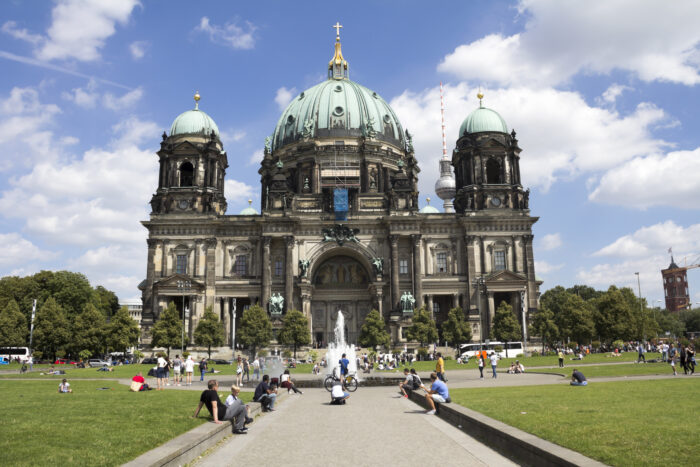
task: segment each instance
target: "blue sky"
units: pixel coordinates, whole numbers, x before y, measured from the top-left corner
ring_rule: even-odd
[[[341,39],[352,79],[376,91],[390,103],[406,128],[412,132],[421,169],[421,202],[432,197],[441,151],[439,83],[444,82],[448,148],[453,148],[460,122],[477,106],[476,93],[480,85],[485,94],[484,105],[498,111],[517,133],[523,151],[521,165],[524,184],[531,188],[531,214],[541,218],[535,226],[536,270],[545,287],[585,283],[600,289],[612,284],[637,287],[635,272],[640,271],[643,295],[654,305],[663,295],[659,270],[669,264],[667,249],[672,247],[678,263],[700,256],[700,138],[697,105],[700,100],[700,5],[690,2],[644,1],[569,2],[550,0],[444,2],[439,8],[422,2],[356,1],[351,4],[330,2],[233,2],[77,1],[4,2],[0,17],[0,240],[0,274],[30,274],[42,269],[69,269],[85,272],[94,284],[103,284],[125,298],[138,297],[136,286],[145,276],[146,232],[138,221],[148,219],[148,203],[157,181],[157,149],[161,134],[178,114],[193,107],[192,95],[199,89],[202,108],[217,121],[229,159],[226,190],[230,215],[239,212],[251,197],[259,205],[258,165],[265,137],[271,133],[284,107],[296,94],[324,79],[333,48],[335,21],[342,23]],[[692,301],[700,302],[700,274],[697,269],[689,272]]]

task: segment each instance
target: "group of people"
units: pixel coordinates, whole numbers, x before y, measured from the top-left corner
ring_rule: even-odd
[[[486,365],[486,361],[488,360],[491,366],[492,370],[492,378],[497,378],[497,366],[499,357],[495,352],[491,352],[489,355],[485,350],[481,350],[477,356],[477,365],[480,372],[480,379],[483,380],[484,376],[483,372]],[[522,370],[524,373],[524,366]]]
[[[171,362],[168,356],[159,354],[156,365],[157,390],[164,390],[166,386],[170,386],[170,371],[172,368],[173,374],[173,385],[181,386],[183,383],[182,378],[183,372],[186,379],[185,385],[191,385],[193,376],[195,363],[190,355],[183,361],[178,354]],[[207,365],[206,358],[203,358],[199,365],[201,374],[200,382],[204,380],[204,374],[206,373]]]

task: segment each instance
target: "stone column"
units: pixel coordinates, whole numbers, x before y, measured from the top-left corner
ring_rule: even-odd
[[[194,254],[194,264],[192,277],[197,277],[200,275],[199,272],[199,266],[200,250],[202,241],[200,239],[196,239],[195,241]]]
[[[417,234],[412,236],[413,244],[413,258],[414,290],[416,302],[416,307],[419,308],[423,305],[422,284],[422,273],[421,250],[421,235]]]
[[[313,343],[314,336],[313,335],[313,322],[311,308],[311,293],[307,290],[302,290],[301,294],[302,306],[302,312],[307,319],[309,332],[311,336],[311,342]]]
[[[166,242],[165,240],[161,240],[160,245],[161,243],[161,277],[165,277],[166,275],[167,258],[166,257]]]
[[[490,336],[492,326],[495,315],[494,292],[488,290],[488,314],[486,334],[488,336]]]
[[[426,297],[426,305],[430,314],[431,318],[434,320],[435,318],[433,310],[434,310],[433,301],[433,295],[431,294],[427,294]]]
[[[459,306],[459,294],[455,292],[455,293],[452,294],[452,308],[458,308]]]
[[[516,241],[514,234],[511,238],[512,250],[512,252],[513,272],[517,273],[518,271],[518,266],[517,264],[518,258],[517,254]]]
[[[465,235],[464,242],[465,251],[463,265],[466,273],[467,285],[467,299],[465,303],[465,307],[470,311],[472,306],[471,297],[475,289],[473,282],[476,278],[475,255],[473,241],[473,236],[469,235]],[[478,298],[476,303],[478,308]]]
[[[378,311],[381,317],[385,319],[383,312],[383,293],[382,286],[380,285],[376,287],[376,295]]]
[[[293,252],[295,241],[293,235],[285,237],[286,250],[285,259],[286,263],[285,268],[285,296],[286,312],[294,308],[294,299],[293,295],[294,287]]]
[[[315,160],[313,168],[313,177],[312,184],[313,182],[312,190],[313,188],[313,193],[317,193],[315,194],[321,193],[320,182],[320,169],[319,165]]]
[[[227,277],[229,268],[229,255],[228,246],[230,245],[230,241],[223,241],[222,243],[223,259],[223,265],[222,276],[224,279]]]
[[[146,339],[150,342],[147,331],[153,323],[156,314],[157,302],[153,295],[154,291],[153,288],[155,277],[155,253],[157,242],[152,239],[147,239],[148,252],[147,255],[147,269],[146,286],[143,295],[143,309],[141,322],[139,323],[142,328],[142,340]]]
[[[400,294],[399,291],[399,264],[398,249],[399,235],[390,235],[391,251],[391,298],[392,302],[389,311],[393,310],[398,304]]]
[[[486,274],[486,263],[485,254],[486,250],[484,246],[484,242],[483,237],[479,237],[480,253],[480,273],[482,276]]]
[[[215,274],[216,256],[216,250],[217,242],[216,238],[207,238],[205,241],[206,256],[205,269],[205,291],[206,299],[204,305],[204,307],[211,305],[218,306],[215,302],[215,296],[216,278]],[[218,314],[217,310],[214,311]]]
[[[268,235],[263,238],[263,247],[261,270],[262,282],[261,301],[261,305],[266,311],[270,295],[271,283],[271,279],[270,275],[271,271],[270,266],[270,245],[271,239]]]
[[[534,265],[533,241],[534,235],[526,235],[523,237],[525,253],[524,259],[526,260],[524,264],[524,269],[527,280],[527,286],[526,295],[527,293],[526,314],[532,306],[533,309],[537,306],[535,284],[536,279]]]
[[[228,296],[223,299],[223,318],[224,340],[224,344],[230,346],[231,344],[231,332],[230,299]]]

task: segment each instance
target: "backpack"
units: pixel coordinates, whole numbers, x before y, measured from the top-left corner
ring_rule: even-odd
[[[420,378],[416,375],[412,375],[413,378],[412,389],[416,390],[420,388],[421,384]]]

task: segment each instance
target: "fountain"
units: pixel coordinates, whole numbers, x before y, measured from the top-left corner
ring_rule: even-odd
[[[359,381],[359,376],[357,373],[357,365],[355,345],[347,345],[345,337],[345,323],[344,316],[341,310],[338,310],[337,318],[334,330],[334,342],[328,344],[326,356],[327,367],[326,368],[326,374],[331,375],[336,369],[336,375],[339,375],[339,362],[344,352],[349,362],[348,369],[350,374],[354,374]]]

